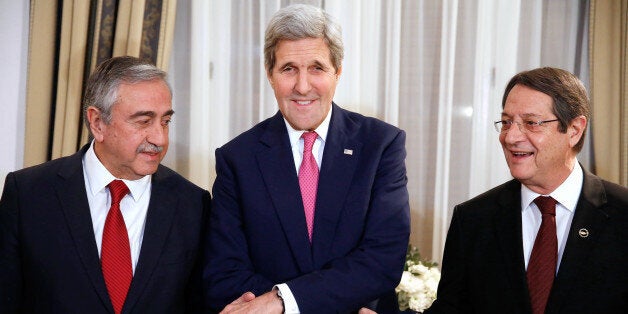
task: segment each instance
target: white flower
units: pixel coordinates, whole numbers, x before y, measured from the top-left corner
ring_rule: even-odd
[[[420,260],[420,256],[417,249],[410,247],[406,263],[406,271],[403,272],[401,280],[396,290],[399,302],[400,310],[410,309],[414,311],[421,312],[428,308],[436,298],[436,293],[440,276],[440,272],[436,266],[432,263],[425,263]]]
[[[422,275],[430,270],[430,269],[422,264],[417,264],[419,265],[414,265],[409,267],[409,271],[413,274],[420,275]]]

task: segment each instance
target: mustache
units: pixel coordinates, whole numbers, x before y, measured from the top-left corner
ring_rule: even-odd
[[[138,153],[160,153],[163,151],[164,147],[163,146],[159,146],[149,143],[145,142],[139,145],[136,151]]]

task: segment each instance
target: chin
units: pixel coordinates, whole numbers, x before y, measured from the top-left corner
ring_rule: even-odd
[[[532,176],[526,171],[522,169],[516,169],[516,167],[511,167],[510,170],[511,176],[516,179],[520,181],[523,181],[530,177]]]
[[[145,167],[141,169],[138,169],[138,171],[136,171],[136,174],[141,177],[154,174],[157,170],[157,166],[152,166],[150,167]]]

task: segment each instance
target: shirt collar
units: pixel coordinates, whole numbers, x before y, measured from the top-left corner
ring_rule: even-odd
[[[329,127],[333,108],[333,106],[331,106],[329,111],[325,118],[319,126],[314,130],[322,141],[325,142]],[[290,140],[291,147],[298,147],[299,141],[303,133],[307,132],[303,130],[297,130],[292,127],[284,117],[284,119]]]
[[[94,142],[93,140],[83,158],[83,163],[90,192],[93,196],[105,189],[109,183],[117,178],[112,175],[101,162],[96,155],[94,149]],[[135,202],[139,201],[150,186],[152,175],[147,175],[137,180],[131,180],[121,179],[128,187],[131,195]]]
[[[583,182],[583,172],[576,158],[574,167],[566,180],[552,192],[548,194],[569,211],[574,211],[576,207],[580,194]],[[522,206],[522,210],[524,210],[541,194],[534,192],[524,185],[521,185]]]

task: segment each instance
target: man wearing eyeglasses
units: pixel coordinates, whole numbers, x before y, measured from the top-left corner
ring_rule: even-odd
[[[515,75],[507,85],[503,98],[501,120],[495,124],[508,166],[514,179],[455,207],[445,246],[441,277],[436,300],[427,313],[626,313],[628,305],[628,189],[603,180],[583,169],[575,157],[581,149],[590,115],[589,102],[586,91],[580,80],[567,71],[554,68],[539,68]]]

